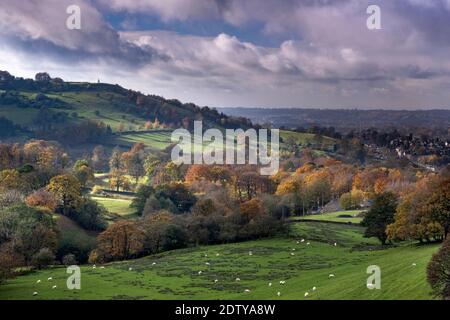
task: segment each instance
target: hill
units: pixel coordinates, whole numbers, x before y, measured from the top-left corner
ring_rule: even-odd
[[[52,78],[46,73],[37,74],[35,80],[29,79],[17,78],[4,71],[0,71],[0,116],[7,119],[19,127],[20,134],[58,140],[71,143],[74,138],[78,144],[81,136],[75,133],[82,131],[91,133],[82,142],[95,142],[106,135],[118,132],[171,128],[192,128],[194,120],[202,120],[204,127],[229,128],[239,127],[244,128],[250,127],[251,123],[244,118],[230,117],[208,107],[200,107],[192,103],[182,103],[176,99],[170,100],[154,95],[147,95],[115,85],[102,83],[88,83],[66,82],[59,78]],[[85,124],[93,122],[97,125],[89,127]]]
[[[150,256],[141,259],[108,264],[103,267],[82,266],[82,290],[68,290],[65,285],[67,277],[65,268],[57,267],[31,273],[12,280],[0,288],[0,299],[357,299],[432,299],[426,277],[426,266],[431,256],[437,249],[439,245],[424,245],[406,244],[378,251],[376,239],[366,239],[362,237],[363,228],[357,226],[312,222],[292,223],[290,234],[271,239],[177,250]],[[382,271],[382,290],[368,290],[366,286],[366,268],[371,265],[378,265]],[[39,292],[38,296],[31,296],[34,291]],[[51,282],[46,281],[48,277],[54,278]],[[309,297],[305,298],[305,292],[309,292]],[[42,283],[37,283],[37,279],[42,279]],[[335,274],[331,279],[328,274]]]

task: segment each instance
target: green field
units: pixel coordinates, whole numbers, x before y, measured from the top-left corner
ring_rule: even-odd
[[[0,299],[222,299],[432,299],[425,275],[426,266],[432,255],[437,249],[437,245],[420,246],[406,243],[398,247],[380,250],[375,239],[362,238],[362,228],[358,226],[342,225],[313,222],[303,222],[292,225],[289,235],[277,238],[239,243],[178,250],[131,261],[108,264],[103,267],[82,266],[81,290],[68,290],[65,285],[67,277],[64,267],[56,267],[21,276],[0,287]],[[369,265],[378,265],[381,269],[381,290],[366,289],[367,269]],[[38,292],[38,296],[31,296],[34,291]],[[309,292],[309,296],[305,298],[305,292]],[[328,274],[335,274],[333,279]],[[38,285],[37,280],[43,280]]]
[[[131,147],[134,143],[142,143],[148,147],[155,149],[162,150],[169,146],[171,143],[171,130],[155,130],[155,132],[132,133],[128,134],[123,134],[113,139],[110,143],[120,145]]]
[[[293,217],[292,220],[306,220],[327,221],[335,222],[350,223],[359,224],[364,218],[356,216],[363,211],[361,210],[351,210],[347,211],[340,211],[329,213],[301,216],[297,217]],[[351,217],[340,217],[343,215],[348,216],[353,216]]]
[[[324,136],[320,136],[320,140],[317,140],[315,134],[295,132],[291,131],[280,130],[280,136],[283,140],[285,142],[290,138],[292,138],[298,145],[305,146],[309,144],[314,145],[319,143],[326,147],[332,146],[332,145],[336,143],[335,139]]]
[[[107,209],[110,213],[119,215],[125,218],[129,218],[134,217],[134,210],[130,208],[131,200],[132,199],[118,199],[114,198],[96,197],[91,197],[92,199],[101,204]]]

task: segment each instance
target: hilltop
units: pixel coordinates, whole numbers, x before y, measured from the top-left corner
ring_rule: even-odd
[[[170,100],[156,95],[148,95],[116,85],[103,83],[67,82],[59,78],[52,78],[48,73],[38,73],[34,79],[17,78],[5,71],[0,71],[0,118],[4,123],[3,127],[9,126],[10,130],[0,134],[5,136],[18,135],[37,136],[41,138],[52,139],[75,144],[86,142],[95,142],[106,135],[118,132],[145,131],[156,129],[184,128],[191,129],[194,120],[202,120],[205,127],[228,128],[246,128],[252,126],[251,122],[244,118],[227,116],[210,107],[201,107],[191,103],[183,103],[175,99]],[[81,130],[85,134],[81,136],[78,134]]]

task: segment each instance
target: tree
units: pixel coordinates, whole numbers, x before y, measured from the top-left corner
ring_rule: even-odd
[[[46,266],[51,265],[55,260],[55,256],[53,252],[48,248],[41,248],[33,257],[31,262],[33,266],[38,268],[39,269]]]
[[[135,209],[135,210],[138,215],[142,215],[144,210],[147,199],[153,194],[154,194],[154,188],[150,186],[145,185],[141,185],[138,189],[134,198],[130,206],[131,208]]]
[[[54,211],[58,205],[58,201],[54,194],[45,190],[41,189],[34,192],[27,197],[25,201],[28,206],[33,207],[44,207],[52,211]]]
[[[74,176],[78,179],[80,183],[83,188],[86,187],[87,182],[95,180],[94,179],[94,171],[90,166],[89,162],[86,160],[77,160],[73,167],[73,172]]]
[[[122,170],[124,166],[123,167],[122,156],[122,152],[121,152],[119,147],[115,147],[112,152],[109,162],[110,171],[117,170]]]
[[[79,181],[74,176],[66,174],[67,175],[60,175],[52,178],[50,182],[46,188],[46,191],[50,192],[55,196],[59,203],[58,210],[63,214],[68,215],[75,211],[80,206],[82,202],[81,189],[81,185]]]
[[[107,166],[108,159],[105,150],[103,146],[99,145],[94,148],[91,159],[94,170],[98,172],[104,171]]]
[[[427,267],[427,279],[433,291],[434,295],[443,299],[448,300],[450,299],[450,239],[447,239],[443,244],[439,251],[433,255],[433,256]]]
[[[100,252],[102,257],[106,258],[107,261],[135,258],[142,253],[145,236],[142,230],[138,227],[136,223],[131,221],[120,221],[113,224],[105,231],[98,236],[98,245],[97,252]]]
[[[440,183],[437,188],[435,192],[433,192],[428,204],[432,213],[433,219],[441,225],[444,229],[444,236],[446,239],[450,229],[450,178],[447,178]]]
[[[240,205],[240,212],[242,216],[247,220],[245,221],[250,221],[265,213],[265,211],[260,200],[256,198],[254,198],[250,200],[241,204]]]
[[[386,229],[388,225],[394,222],[394,216],[396,211],[397,203],[397,198],[394,193],[389,192],[385,192],[380,194],[375,197],[373,204],[371,208],[366,214],[361,224],[366,228],[365,237],[377,237],[384,246],[386,244],[387,236]]]

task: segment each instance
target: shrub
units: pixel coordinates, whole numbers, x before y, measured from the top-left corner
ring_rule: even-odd
[[[450,238],[448,238],[443,244],[439,251],[435,254],[433,256],[427,267],[427,279],[429,283],[432,288],[434,295],[441,298],[446,300],[450,299],[450,277],[449,279],[450,271]]]
[[[33,256],[31,264],[39,269],[46,266],[53,264],[55,260],[55,256],[53,252],[49,249],[47,248],[44,248],[40,249],[38,253],[37,253]]]
[[[73,265],[77,265],[78,263],[78,262],[74,254],[68,254],[64,256],[62,260],[62,263],[67,266]]]

